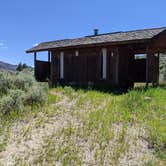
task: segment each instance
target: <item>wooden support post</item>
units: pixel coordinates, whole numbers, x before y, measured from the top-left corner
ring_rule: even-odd
[[[36,62],[37,56],[37,52],[34,52],[34,75],[36,79]]]
[[[34,52],[34,67],[36,67],[37,54],[37,52]]]
[[[157,87],[159,85],[159,81],[160,69],[159,70],[160,66],[160,53],[158,51],[157,64],[157,83],[156,81]]]
[[[48,62],[52,61],[51,60],[51,51],[48,51]]]
[[[34,52],[34,63],[36,62],[37,54],[38,53]],[[36,64],[34,64],[34,65],[35,65]]]
[[[149,84],[149,48],[147,46],[146,51],[146,83],[145,87],[147,88]]]
[[[115,80],[117,87],[119,84],[119,49],[117,47],[117,51],[115,52],[117,52],[116,57],[116,63],[115,76]]]
[[[154,54],[153,59],[153,65],[152,63],[153,67],[153,86],[155,87],[159,85],[159,53],[155,53],[157,54]]]
[[[159,58],[157,54],[157,57],[154,50],[147,50],[147,54],[146,65],[146,88],[147,88],[149,83],[151,82],[154,87],[158,85],[159,77]]]

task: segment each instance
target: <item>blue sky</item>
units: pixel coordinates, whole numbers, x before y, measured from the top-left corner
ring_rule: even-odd
[[[98,28],[100,33],[112,32],[146,28],[161,27],[166,26],[166,0],[94,0],[0,0],[0,60],[14,64],[18,64],[20,62],[26,63],[29,65],[33,65],[33,54],[26,54],[25,50],[40,42],[53,40],[78,37],[92,34],[94,28]],[[42,59],[41,55],[38,57]]]

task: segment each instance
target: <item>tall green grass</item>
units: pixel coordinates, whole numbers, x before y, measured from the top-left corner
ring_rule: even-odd
[[[46,105],[39,105],[46,109],[44,115],[49,118],[52,116],[58,117],[67,115],[68,116],[66,120],[67,126],[53,133],[51,133],[49,137],[45,138],[43,146],[39,148],[39,153],[34,158],[33,164],[38,165],[56,165],[57,163],[63,165],[80,165],[91,164],[83,162],[87,158],[86,154],[90,155],[93,165],[119,165],[122,158],[129,153],[131,144],[136,147],[138,139],[145,140],[148,144],[148,148],[152,151],[159,161],[166,163],[166,86],[161,87],[144,89],[142,88],[136,88],[125,93],[117,95],[110,92],[105,92],[89,89],[75,89],[71,87],[59,87],[52,89],[44,91],[48,98],[48,101]],[[18,103],[14,103],[16,107],[17,105],[31,110],[31,107],[27,107],[28,104],[33,105],[32,101],[40,104],[43,99],[35,99],[42,95],[40,87],[47,89],[34,81],[34,83],[29,83],[25,86],[19,86],[19,88],[13,84],[8,86],[7,90],[2,90],[2,98],[9,96],[14,96]],[[10,125],[5,121],[3,121],[3,125],[9,125],[8,130],[1,129],[0,133],[6,135],[3,142],[6,146],[10,131]],[[146,159],[146,154],[144,164],[145,165],[156,165],[156,160]],[[21,106],[20,100],[16,98],[20,96],[25,97]],[[29,99],[26,104],[25,96],[29,93],[31,94]],[[40,118],[38,124],[47,123]],[[61,106],[54,105],[57,103],[63,101]],[[0,149],[3,150],[4,148],[3,144],[0,144]],[[13,118],[17,111],[12,111]],[[35,111],[37,107],[33,107],[34,111]],[[8,81],[4,84],[8,85]],[[61,110],[57,113],[57,109]],[[17,94],[12,93],[17,91]],[[9,77],[8,80],[12,80]],[[33,92],[35,93],[33,97]]]
[[[61,100],[66,96],[70,99],[68,102],[74,102],[71,112],[73,119],[78,119],[77,125],[71,122],[68,127],[54,134],[44,142],[46,146],[42,147],[42,151],[36,159],[36,163],[39,164],[43,163],[45,158],[52,164],[57,162],[62,163],[65,165],[71,164],[82,165],[85,158],[86,148],[93,154],[93,164],[98,165],[119,165],[120,159],[127,154],[130,148],[130,142],[137,145],[137,139],[142,139],[148,142],[148,148],[153,151],[156,156],[165,163],[166,159],[166,90],[164,86],[162,87],[145,89],[141,88],[137,88],[120,95],[116,95],[113,93],[102,92],[94,90],[78,89],[74,89],[70,87],[58,87],[52,91],[63,94]],[[144,165],[155,165],[157,164],[155,160],[146,159]],[[133,129],[139,135],[132,135],[131,133]],[[141,133],[141,131],[146,133]]]

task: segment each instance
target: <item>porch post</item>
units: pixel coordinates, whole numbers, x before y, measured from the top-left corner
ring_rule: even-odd
[[[34,73],[36,79],[36,62],[37,56],[37,52],[34,52]]]
[[[160,52],[158,52],[157,63],[157,83],[156,81],[157,87],[159,85],[159,81],[160,69],[159,70],[160,66]]]
[[[36,61],[37,56],[37,52],[34,52],[34,66]]]
[[[149,84],[149,49],[147,45],[146,51],[147,55],[146,56],[146,83],[145,87],[147,88]]]
[[[153,69],[153,81],[152,79],[153,83],[152,81],[154,87],[158,86],[159,84],[159,53],[155,53],[154,55],[153,53],[153,63],[152,61]]]
[[[52,61],[51,60],[51,51],[48,51],[48,62]]]

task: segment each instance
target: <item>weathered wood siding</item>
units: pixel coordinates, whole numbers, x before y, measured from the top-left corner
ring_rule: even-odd
[[[161,52],[161,51],[165,52],[166,50],[166,31],[163,32],[158,35],[151,41],[150,45],[150,49],[157,52],[157,51]]]
[[[109,84],[112,85],[116,85],[116,77],[118,77],[118,78],[120,77],[115,75],[119,74],[119,70],[117,71],[115,70],[117,70],[116,66],[120,64],[116,64],[118,63],[118,58],[117,60],[118,54],[118,48],[116,47],[109,48],[108,46],[107,51],[107,79],[106,79]]]
[[[149,45],[148,60],[148,82],[152,82],[155,86],[156,83],[157,85],[159,81],[159,53],[165,53],[166,51],[166,31],[165,31],[161,33],[154,38]]]
[[[128,81],[139,82],[146,82],[146,59],[142,60],[134,60],[134,53],[145,53],[146,48],[147,44],[136,44],[134,45],[128,45],[99,47],[87,48],[71,49],[67,49],[56,51],[52,51],[51,66],[51,79],[53,83],[61,82],[67,84],[87,84],[89,83],[103,85],[118,85],[122,87],[125,86]],[[148,51],[148,78],[149,82],[157,82],[158,79],[159,67],[158,57],[153,52]],[[106,79],[102,79],[102,51],[103,47],[107,49],[106,75]],[[64,56],[64,79],[60,79],[60,54],[63,50]],[[76,54],[77,51],[77,56]]]
[[[117,48],[113,47],[109,48],[108,46],[107,51],[107,66],[106,75],[107,75],[106,79],[102,79],[102,48],[91,48],[75,50],[63,50],[64,54],[64,79],[61,80],[59,76],[60,71],[60,67],[59,60],[60,51],[54,51],[52,52],[51,73],[51,78],[54,83],[58,82],[82,84],[92,83],[97,84],[103,84],[103,83],[107,84],[114,85],[116,81],[116,73],[117,75],[116,69],[116,65],[117,57],[116,59],[117,53]],[[76,51],[78,51],[78,56],[76,56]]]

